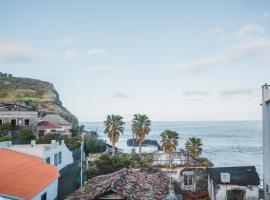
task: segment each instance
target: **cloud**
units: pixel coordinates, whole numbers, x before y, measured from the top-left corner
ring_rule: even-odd
[[[225,40],[226,38],[225,32],[222,27],[214,27],[216,28],[212,29],[212,32],[221,40]]]
[[[173,68],[183,71],[190,72],[197,72],[199,73],[210,67],[210,66],[218,64],[222,62],[223,60],[223,58],[221,57],[214,57],[210,58],[202,59],[197,60],[187,63],[178,64],[173,66]]]
[[[104,49],[100,48],[95,48],[97,49],[91,49],[88,53],[88,55],[105,55],[106,53]]]
[[[63,58],[65,60],[71,60],[77,57],[78,53],[77,55],[77,52],[71,49],[68,49],[70,50],[66,50],[64,53]]]
[[[104,71],[108,71],[113,70],[116,68],[111,65],[102,64],[98,64],[96,65],[92,65],[86,69],[91,72]]]
[[[242,27],[238,30],[236,31],[235,35],[240,38],[252,37],[255,34],[259,34],[264,32],[264,28],[258,25],[254,24],[248,24]]]
[[[226,62],[244,61],[248,59],[255,59],[260,62],[263,61],[267,61],[270,49],[270,38],[268,37],[253,37],[255,38],[250,38],[246,40],[242,40],[236,44],[231,45],[226,48],[219,54],[215,56],[207,58],[204,58],[185,63],[175,64],[177,65],[172,66],[172,68],[182,71],[188,72],[191,73],[201,73],[210,68],[214,66],[218,66],[219,64],[228,63]]]
[[[183,95],[186,96],[206,96],[211,94],[210,91],[209,91],[202,89],[191,89],[193,90],[188,90],[183,92]]]
[[[128,98],[128,95],[124,93],[120,92],[115,92],[117,93],[112,93],[114,94],[110,95],[110,97],[117,98]]]
[[[120,62],[118,63],[126,62],[128,59],[125,57],[120,56],[116,56],[112,59],[116,62]]]
[[[47,56],[48,54],[45,52],[41,52],[35,51],[30,47],[27,46],[20,43],[3,40],[0,40],[0,60],[6,62],[14,63],[21,62],[29,62],[33,60],[43,58]]]
[[[237,87],[233,86],[231,87],[226,87],[218,89],[217,92],[219,95],[224,96],[230,97],[233,96],[241,96],[252,95],[258,92],[259,90],[259,88],[249,87]]]

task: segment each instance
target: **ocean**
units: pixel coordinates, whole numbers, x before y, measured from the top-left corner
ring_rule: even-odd
[[[203,156],[211,160],[216,167],[237,166],[243,166],[252,165],[256,166],[257,171],[262,181],[263,167],[262,162],[263,158],[262,149],[262,122],[258,121],[232,121],[206,122],[159,122],[155,121],[152,122],[151,131],[146,138],[161,141],[159,136],[162,131],[168,129],[176,131],[180,134],[179,148],[184,149],[184,145],[189,137],[200,137],[203,143]],[[130,152],[131,148],[126,145],[126,140],[132,138],[131,123],[127,122],[125,126],[125,132],[120,138],[116,146],[122,149],[126,152]],[[83,123],[87,130],[96,130],[101,138],[102,139],[109,141],[103,131],[104,130],[104,126],[102,122],[89,122]],[[155,149],[154,147],[143,147],[143,151],[151,151]]]

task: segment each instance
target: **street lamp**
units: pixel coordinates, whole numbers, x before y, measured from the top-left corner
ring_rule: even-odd
[[[83,162],[84,148],[84,135],[87,133],[83,133],[81,134],[82,140],[83,141],[78,141],[81,145],[81,164],[80,169],[81,167],[80,172],[80,178],[81,176],[80,181],[80,185],[82,188],[83,184]]]

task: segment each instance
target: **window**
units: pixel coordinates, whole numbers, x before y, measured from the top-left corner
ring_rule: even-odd
[[[57,154],[58,156],[57,152],[55,155],[54,153],[54,164],[56,167],[58,163],[57,156],[58,158]]]
[[[227,200],[244,200],[245,198],[245,191],[243,190],[227,190],[226,195],[227,193]]]
[[[16,119],[12,119],[11,122],[11,126],[14,127],[15,127],[17,123]]]
[[[24,125],[27,126],[29,126],[30,122],[30,120],[29,119],[25,119],[24,121]]]
[[[58,155],[58,164],[61,164],[62,162],[62,152],[59,152]]]
[[[4,124],[3,123],[3,120],[1,118],[0,120],[0,125]]]
[[[193,176],[191,175],[184,175],[184,184],[185,186],[189,186],[193,185]]]
[[[47,200],[47,193],[46,192],[41,195],[41,200]]]
[[[50,164],[50,157],[46,158],[46,163],[49,164]]]

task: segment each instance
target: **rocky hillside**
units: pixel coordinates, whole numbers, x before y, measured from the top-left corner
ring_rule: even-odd
[[[76,125],[78,124],[78,119],[69,111],[63,106],[60,100],[58,92],[55,89],[52,83],[47,82],[34,79],[26,78],[14,77],[10,76],[0,76],[0,103],[13,103],[21,105],[28,106],[44,114],[49,113],[58,113],[68,121]]]

